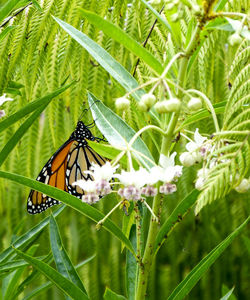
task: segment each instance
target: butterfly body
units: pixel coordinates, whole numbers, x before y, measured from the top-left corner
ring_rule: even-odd
[[[82,179],[87,180],[92,179],[90,175],[84,174],[84,171],[89,170],[92,162],[103,165],[106,161],[92,149],[88,144],[87,140],[96,140],[96,139],[88,128],[83,122],[79,121],[76,128],[69,138],[52,156],[45,165],[39,174],[37,180],[46,184],[56,187],[69,193],[81,199],[83,198],[84,192],[80,187],[72,185],[75,181]],[[40,213],[52,206],[60,203],[59,201],[37,191],[31,189],[27,203],[27,213],[34,214]]]

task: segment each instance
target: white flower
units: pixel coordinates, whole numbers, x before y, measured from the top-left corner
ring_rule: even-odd
[[[0,118],[4,117],[6,115],[4,110],[0,110]]]
[[[85,171],[84,173],[88,174],[92,176],[93,176],[95,181],[98,182],[102,180],[110,181],[113,177],[114,173],[119,166],[120,165],[118,165],[114,167],[113,168],[109,161],[105,163],[105,164],[101,166],[97,164],[93,163],[92,164],[91,168],[90,166],[91,171]]]
[[[168,183],[175,180],[182,175],[182,170],[183,166],[175,165],[175,161],[176,152],[173,152],[170,157],[166,157],[165,155],[161,154],[160,159],[160,166],[156,166],[151,169],[150,171],[151,183],[149,181],[148,184],[153,184],[158,181],[161,181],[165,183]]]
[[[202,189],[204,185],[206,180],[206,176],[207,176],[209,170],[207,168],[204,168],[200,169],[197,173],[197,177],[198,177],[195,184],[195,188],[198,190],[202,190]]]
[[[182,165],[187,167],[191,166],[195,164],[195,157],[189,152],[184,152],[180,155],[179,159],[182,164]]]
[[[118,194],[123,197],[127,200],[133,200],[135,201],[140,200],[141,196],[141,192],[140,188],[135,187],[134,185],[129,185],[131,186],[126,186],[125,188],[121,189],[118,190]]]
[[[3,94],[0,98],[0,107],[4,102],[9,101],[13,101],[13,99],[9,97],[6,97],[6,94]]]
[[[197,127],[194,134],[194,141],[192,141],[186,144],[186,149],[190,152],[196,151],[197,150],[201,147],[205,140],[207,140],[207,138],[202,136],[202,135],[199,134],[199,130]]]
[[[141,168],[137,171],[133,170],[129,172],[127,172],[123,170],[122,169],[121,174],[114,174],[114,177],[118,178],[123,185],[126,186],[133,186],[139,189],[140,188],[146,184],[148,179],[149,179],[149,175],[146,169],[142,168]]]
[[[236,188],[235,186],[235,190],[239,193],[244,193],[248,191],[249,188],[250,190],[250,181],[248,179],[244,178]]]
[[[77,185],[86,192],[89,193],[96,193],[96,182],[91,180],[79,180],[71,184],[74,186]]]

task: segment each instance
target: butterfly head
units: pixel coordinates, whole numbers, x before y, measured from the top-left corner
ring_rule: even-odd
[[[91,132],[88,128],[82,121],[78,121],[76,128],[73,133],[72,132],[71,138],[73,138],[79,141],[82,141],[86,139],[91,140],[95,140],[95,138]]]

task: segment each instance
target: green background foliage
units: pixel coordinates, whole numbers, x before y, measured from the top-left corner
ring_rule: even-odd
[[[108,106],[114,110],[114,98],[124,95],[124,91],[97,62],[53,20],[52,15],[59,18],[85,33],[105,49],[130,72],[133,72],[137,58],[122,46],[108,37],[95,27],[84,20],[78,8],[89,10],[107,19],[124,30],[140,44],[144,42],[155,19],[140,1],[102,0],[44,0],[39,2],[42,8],[42,13],[31,5],[10,22],[17,26],[0,44],[0,95],[5,92],[10,92],[15,101],[3,104],[7,115],[12,114],[30,102],[56,90],[66,81],[77,80],[76,84],[52,101],[42,115],[31,127],[5,161],[2,170],[34,178],[51,155],[71,134],[82,112],[84,112],[83,120],[87,125],[93,121],[90,112],[83,111],[87,106],[87,89]],[[165,299],[193,267],[214,247],[246,219],[250,202],[249,194],[240,195],[235,192],[231,193],[208,206],[195,218],[192,210],[184,219],[160,250],[151,272],[148,295],[148,299]],[[119,294],[125,294],[124,278],[125,254],[121,254],[120,242],[103,230],[96,231],[94,223],[70,208],[66,208],[57,219],[64,245],[74,265],[95,254],[95,258],[78,271],[91,299],[101,299],[106,286]],[[227,100],[230,92],[229,83],[234,87],[234,83],[243,84],[247,78],[247,72],[241,72],[249,59],[249,42],[243,41],[238,50],[227,46],[228,33],[224,31],[213,31],[205,40],[188,76],[187,88],[196,88],[205,93],[215,104]],[[247,277],[249,257],[249,239],[243,235],[235,241],[209,270],[191,292],[187,299],[219,299],[222,295],[222,288],[235,286],[234,294],[240,299],[248,299],[250,292]],[[1,179],[0,184],[0,250],[5,249],[18,237],[40,221],[49,211],[41,215],[31,216],[26,213],[26,202],[29,190],[12,182]],[[173,56],[176,43],[161,24],[157,23],[147,44],[147,49],[163,64]],[[184,173],[178,184],[178,191],[164,202],[163,219],[169,216],[178,203],[192,190],[196,167],[184,169]],[[135,113],[137,106],[133,101],[129,112],[121,115],[131,127],[137,130],[147,122],[139,113]],[[35,242],[39,245],[35,255],[46,255],[49,251],[47,228]],[[145,82],[153,73],[142,61],[137,68],[136,79],[141,83]],[[13,125],[0,135],[0,146],[1,150],[23,121]],[[248,8],[247,1],[235,1],[226,6],[228,11],[246,12]],[[53,286],[51,289],[33,299],[62,299],[62,294]],[[189,128],[200,127],[200,132],[210,134],[213,130],[213,123],[208,119]],[[188,35],[191,13],[186,9],[181,25],[182,35]],[[102,212],[107,212],[116,204],[115,199],[100,201],[97,205]],[[156,159],[159,151],[151,137],[145,134],[144,140]],[[47,280],[40,274],[25,290],[24,295]],[[118,224],[122,224],[123,212],[118,210],[111,218]],[[13,88],[12,81],[23,85],[18,88]],[[185,146],[181,139],[178,146],[181,150]],[[93,133],[102,137],[95,127]],[[249,82],[244,91],[249,90]]]

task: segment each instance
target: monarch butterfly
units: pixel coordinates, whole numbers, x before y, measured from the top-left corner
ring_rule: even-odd
[[[102,165],[107,161],[98,154],[88,145],[87,140],[97,140],[98,138],[94,137],[89,128],[81,120],[77,124],[76,128],[67,141],[55,152],[42,169],[36,180],[63,190],[81,199],[85,192],[78,186],[71,185],[76,181],[82,179],[87,180],[92,178],[89,174],[85,175],[84,171],[89,169],[92,162]],[[33,214],[41,213],[42,212],[53,205],[60,204],[60,202],[44,194],[34,190],[31,190],[27,202],[27,209],[28,213]]]

